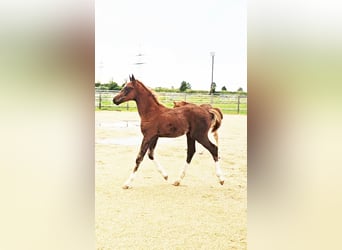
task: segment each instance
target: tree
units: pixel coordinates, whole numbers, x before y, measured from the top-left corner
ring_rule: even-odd
[[[223,91],[227,91],[227,89],[224,85],[221,89]]]
[[[243,92],[243,88],[241,87],[239,87],[237,91],[239,92]]]
[[[183,92],[187,90],[187,89],[191,89],[191,87],[190,83],[184,81],[183,80],[179,89],[182,93]]]
[[[121,89],[117,83],[112,80],[110,82],[109,80],[108,89],[111,90],[117,90]]]

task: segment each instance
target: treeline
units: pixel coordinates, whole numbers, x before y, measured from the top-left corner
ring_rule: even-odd
[[[192,93],[205,94],[209,94],[209,91],[205,90],[198,90],[188,89],[185,91],[180,91],[179,89],[171,88],[159,87],[157,87],[153,89],[155,92],[160,92],[177,93]],[[232,94],[247,95],[247,92],[243,91],[232,91],[223,90],[219,91],[215,91],[213,94],[215,95],[226,94]]]
[[[121,86],[117,84],[117,83],[113,81],[109,81],[108,83],[101,84],[100,82],[96,82],[95,84],[95,88],[97,89],[104,90],[121,90],[122,88],[125,84],[125,83],[121,85]]]
[[[179,88],[170,87],[172,88],[159,87],[153,88],[154,91],[159,92],[168,92],[179,93],[183,92],[190,93],[194,93],[207,94],[210,92],[206,90],[193,90],[190,83],[183,81],[182,82]],[[108,83],[104,84],[99,83],[99,82],[95,83],[95,88],[99,90],[121,90],[125,84],[120,85],[117,83],[113,81],[109,81]],[[213,87],[211,90],[214,95],[227,94],[232,94],[247,95],[247,91],[246,93],[241,87],[236,91],[227,91],[227,90],[225,86],[222,87],[220,91],[216,90],[216,85],[217,84],[213,83]]]

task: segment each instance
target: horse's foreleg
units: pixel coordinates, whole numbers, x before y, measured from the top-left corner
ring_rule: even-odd
[[[131,173],[129,177],[126,181],[123,186],[123,189],[127,189],[131,187],[131,183],[132,183],[135,177],[135,176],[140,164],[142,161],[146,153],[149,146],[149,140],[147,140],[144,138],[141,145],[139,153],[136,159],[136,164],[134,168],[132,173]]]
[[[215,162],[215,169],[216,175],[219,179],[220,184],[223,185],[225,180],[224,176],[220,167],[218,153],[218,147],[212,143],[210,142],[208,138],[200,138],[202,139],[198,140],[211,154],[212,155]]]
[[[179,187],[181,180],[185,177],[186,171],[190,164],[192,158],[196,150],[195,147],[195,141],[193,138],[192,139],[188,133],[187,136],[187,158],[186,162],[183,167],[180,173],[179,178],[172,184]]]
[[[154,150],[156,146],[158,139],[158,137],[157,137],[153,139],[152,138],[151,144],[150,142],[148,157],[152,160],[155,165],[157,169],[161,174],[166,181],[168,179],[168,175],[164,169],[154,157]]]

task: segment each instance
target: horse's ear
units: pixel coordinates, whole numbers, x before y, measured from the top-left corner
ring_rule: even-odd
[[[131,81],[135,81],[134,75],[132,73]]]

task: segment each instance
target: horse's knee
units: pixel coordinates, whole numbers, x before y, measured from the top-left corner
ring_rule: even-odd
[[[143,159],[143,156],[139,155],[138,156],[136,159],[136,163],[137,167],[142,161]]]
[[[138,170],[139,166],[143,159],[143,158],[144,157],[139,155],[136,159],[136,164],[134,169],[133,172],[136,172]]]

